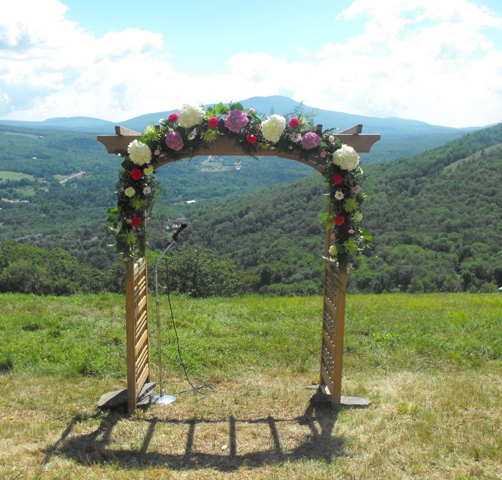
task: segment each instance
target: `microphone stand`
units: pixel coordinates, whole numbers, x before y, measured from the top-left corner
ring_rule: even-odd
[[[179,234],[187,227],[187,223],[182,223],[178,229],[173,235],[155,265],[155,284],[156,306],[156,313],[157,335],[158,347],[159,369],[159,380],[160,390],[159,395],[153,398],[153,403],[155,403],[167,405],[173,403],[176,399],[176,397],[169,395],[165,395],[163,386],[162,363],[161,343],[160,326],[160,317],[159,304],[160,304],[158,292],[158,278],[157,271],[159,263],[169,249],[176,241]]]

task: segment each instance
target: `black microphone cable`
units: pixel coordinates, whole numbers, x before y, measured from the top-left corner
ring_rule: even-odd
[[[214,390],[215,391],[212,385],[208,384],[204,384],[199,386],[194,386],[189,377],[187,371],[186,365],[184,361],[181,349],[180,341],[177,329],[172,307],[169,284],[167,281],[167,295],[173,329],[175,333],[176,342],[179,359],[184,372],[185,378],[191,388],[177,393],[178,395],[192,391],[196,392],[202,396],[201,400],[206,398],[206,394],[204,394],[201,390],[205,388],[210,388],[214,394]],[[165,262],[166,266],[166,277],[169,278],[169,266],[166,258]]]

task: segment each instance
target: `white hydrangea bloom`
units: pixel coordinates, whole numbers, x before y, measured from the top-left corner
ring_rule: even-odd
[[[193,106],[188,104],[184,104],[180,110],[179,123],[182,127],[189,128],[194,126],[200,124],[202,120],[204,115],[204,111],[203,107],[199,106]]]
[[[135,140],[128,145],[128,151],[131,161],[139,166],[150,163],[152,155],[149,147],[145,144],[136,140]]]
[[[262,133],[264,138],[269,141],[275,143],[279,141],[281,136],[285,129],[286,125],[286,119],[282,116],[277,114],[273,114],[265,120],[262,124]]]
[[[341,168],[345,170],[353,170],[357,168],[359,164],[359,156],[355,150],[351,147],[343,143],[342,147],[333,154],[333,163]]]

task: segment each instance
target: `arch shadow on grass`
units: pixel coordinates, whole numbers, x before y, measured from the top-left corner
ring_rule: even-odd
[[[130,418],[115,412],[99,413],[93,416],[75,416],[56,443],[45,452],[45,464],[49,463],[54,456],[63,456],[84,465],[107,464],[120,465],[121,469],[162,467],[175,470],[210,468],[223,472],[237,471],[240,467],[255,468],[272,464],[292,462],[303,460],[321,460],[327,463],[331,463],[333,456],[344,456],[342,439],[332,435],[337,419],[338,411],[329,409],[320,409],[310,405],[302,416],[288,419],[279,419],[271,416],[255,419],[237,419],[233,416],[219,420],[191,419],[186,420],[151,418]],[[136,449],[122,449],[114,444],[112,434],[118,423],[124,420],[133,424],[146,423],[146,433],[144,426],[137,426],[141,433],[141,447]],[[152,441],[158,441],[163,432],[156,432],[161,429],[181,429],[185,432],[184,451],[174,454],[157,451]],[[198,429],[221,430],[223,426],[223,431],[228,432],[227,445],[217,453],[210,448],[193,447]],[[239,429],[264,427],[266,436],[259,435],[256,444],[240,455],[238,446]],[[285,447],[283,443],[290,443],[287,438],[281,439],[280,430],[284,428],[305,430],[302,441],[292,448]],[[94,419],[100,419],[100,425],[91,433],[79,435],[73,432],[78,424]]]

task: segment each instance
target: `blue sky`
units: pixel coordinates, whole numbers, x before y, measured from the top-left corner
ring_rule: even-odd
[[[207,103],[228,102],[261,95],[285,95],[313,107],[372,116],[409,118],[435,124],[459,127],[485,125],[502,122],[502,2],[495,0],[478,1],[474,0],[354,0],[305,2],[276,0],[245,2],[225,0],[179,2],[163,1],[149,3],[130,0],[22,0],[3,7],[0,23],[0,119],[42,120],[50,117],[84,115],[118,122],[142,114],[179,108],[184,103]]]

